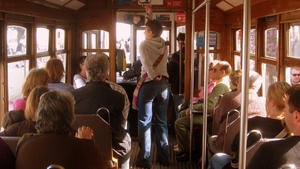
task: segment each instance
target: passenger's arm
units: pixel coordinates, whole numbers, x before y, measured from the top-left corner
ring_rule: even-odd
[[[148,19],[152,20],[153,19],[152,16],[153,18],[152,11],[152,6],[150,5],[144,5],[144,6],[146,13],[147,17],[146,15],[146,21],[147,23]]]
[[[86,83],[82,78],[78,77],[80,75],[75,75],[74,77],[74,81],[76,88],[78,88],[82,87],[86,85]]]

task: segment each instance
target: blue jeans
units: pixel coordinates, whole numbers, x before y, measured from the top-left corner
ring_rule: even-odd
[[[182,95],[176,94],[172,94],[174,105],[174,110],[176,119],[178,119],[179,111],[178,110],[178,106],[183,103],[184,103],[184,96]]]
[[[163,78],[159,81],[146,82],[141,86],[138,98],[138,132],[139,144],[140,150],[137,159],[137,163],[147,165],[151,165],[150,152],[151,154],[151,135],[152,115],[155,122],[155,131],[156,147],[157,151],[156,152],[157,160],[161,162],[169,162],[168,141],[167,114],[167,110],[169,98],[169,90],[168,88],[169,84],[167,78]]]

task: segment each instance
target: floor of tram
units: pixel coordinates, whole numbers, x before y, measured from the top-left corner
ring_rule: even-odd
[[[169,144],[170,162],[170,166],[166,167],[159,164],[156,159],[156,147],[155,142],[156,141],[152,141],[151,155],[152,163],[152,169],[201,169],[201,163],[198,162],[200,161],[186,162],[178,162],[176,159],[176,152],[173,151],[173,147],[176,143],[177,145],[176,139],[174,134],[170,134],[169,137]],[[135,164],[139,150],[138,141],[137,137],[133,137],[132,140],[132,149],[131,154],[130,169],[141,169],[140,167],[136,167]],[[152,135],[152,140],[153,140],[153,136]]]

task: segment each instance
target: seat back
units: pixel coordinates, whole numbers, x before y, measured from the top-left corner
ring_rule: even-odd
[[[104,154],[106,158],[111,160],[112,158],[112,147],[111,130],[110,125],[103,119],[97,114],[79,114],[81,115],[76,115],[76,118],[72,125],[73,128],[76,129],[82,126],[88,126],[93,129],[93,138],[95,142],[96,146],[97,144],[98,146],[103,154]]]
[[[297,169],[297,167],[293,164],[284,164],[278,169]]]
[[[213,117],[212,124],[212,135],[216,135],[218,133],[219,125],[216,123],[215,118],[216,111],[218,108],[220,104],[222,97],[223,99],[223,94],[220,94],[218,98],[218,100],[214,107],[214,108],[212,112],[212,119]]]
[[[4,141],[10,148],[15,155],[16,155],[16,151],[17,145],[21,137],[7,136],[1,136],[1,137]]]
[[[66,169],[60,165],[56,164],[51,164],[53,165],[50,165],[46,168],[49,169]]]
[[[246,166],[248,165],[254,155],[260,147],[263,144],[267,142],[274,141],[283,140],[286,138],[261,138],[261,139],[249,146],[248,147],[246,151]]]
[[[229,111],[226,118],[226,126],[224,139],[223,150],[224,153],[229,154],[231,153],[231,145],[234,139],[235,135],[239,132],[240,126],[240,112],[236,109],[232,109],[234,110]]]

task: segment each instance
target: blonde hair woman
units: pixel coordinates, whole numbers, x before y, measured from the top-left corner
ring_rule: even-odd
[[[13,110],[19,110],[17,109],[25,110],[26,104],[26,100],[29,95],[34,88],[39,85],[48,86],[49,76],[47,72],[44,68],[34,68],[32,69],[31,69],[26,77],[24,82],[22,86],[22,92],[23,98],[18,99],[14,101],[13,106]]]
[[[35,118],[35,113],[37,109],[38,105],[40,101],[40,97],[45,93],[49,91],[49,89],[45,86],[36,86],[31,92],[27,99],[25,111],[24,113],[25,117],[26,120],[22,121],[23,122],[16,123],[10,126],[6,129],[0,133],[0,136],[21,136],[24,134],[29,132],[36,133],[36,130],[35,125],[36,125]]]
[[[51,59],[47,61],[46,66],[45,68],[49,75],[50,79],[48,86],[50,90],[64,90],[72,92],[74,89],[74,87],[70,84],[65,83],[61,82],[61,81],[64,76],[65,71],[63,65],[62,61],[59,59],[55,58],[51,58]]]

